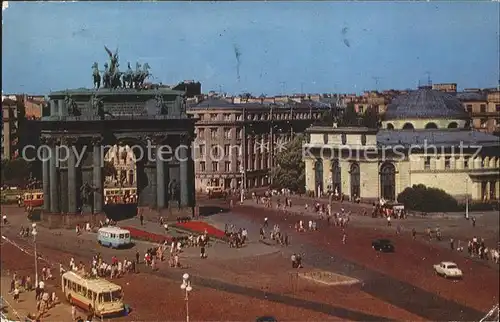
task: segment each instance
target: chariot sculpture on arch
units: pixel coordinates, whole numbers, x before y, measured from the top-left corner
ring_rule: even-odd
[[[104,70],[101,77],[97,61],[92,64],[94,89],[99,89],[101,86],[101,78],[102,82],[103,88],[112,89],[124,88],[122,89],[132,88],[139,89],[143,87],[145,80],[151,76],[149,71],[150,67],[148,63],[144,63],[141,70],[141,64],[137,62],[135,71],[132,70],[130,63],[127,63],[127,71],[122,73],[119,69],[119,63],[118,48],[114,53],[108,48],[105,45],[104,47],[109,57],[109,62],[104,63]]]

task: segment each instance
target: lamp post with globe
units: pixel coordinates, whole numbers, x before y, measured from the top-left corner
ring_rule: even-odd
[[[188,305],[189,299],[189,292],[193,290],[192,289],[191,283],[189,278],[190,278],[189,274],[185,273],[184,275],[183,273],[182,280],[181,289],[185,291],[186,312],[186,322],[189,322],[189,303]]]
[[[32,229],[31,233],[33,237],[34,250],[35,264],[35,285],[38,286],[38,274],[37,251],[36,237],[37,235],[36,223],[32,223]]]

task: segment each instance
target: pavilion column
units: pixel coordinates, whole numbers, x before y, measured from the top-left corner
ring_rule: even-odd
[[[180,175],[180,202],[181,206],[187,206],[189,203],[189,179],[188,170],[189,172],[188,142],[186,138],[181,140],[181,148],[179,149]]]
[[[64,100],[60,99],[58,101],[58,116],[64,116],[64,107],[65,103]]]
[[[76,182],[76,157],[74,149],[76,143],[76,139],[72,138],[68,138],[66,142],[67,146],[69,149],[67,168],[68,173],[67,177],[68,183],[68,213],[76,213],[77,209],[77,205]]]
[[[97,137],[92,140],[93,146],[93,180],[94,188],[93,203],[94,213],[98,213],[102,212],[103,208],[103,193],[102,170],[103,162],[101,155],[102,150],[101,148],[102,138]]]
[[[156,166],[157,188],[157,208],[165,208],[165,157],[163,156],[162,145],[157,144],[156,157]]]
[[[49,104],[50,106],[50,116],[57,116],[58,111],[58,107],[56,101],[54,100],[50,100]]]
[[[55,141],[52,141],[50,147],[51,151],[50,154],[49,169],[50,203],[50,212],[55,213],[59,212],[59,202],[58,189],[57,166]]]
[[[490,181],[486,181],[485,190],[483,198],[485,198],[485,200],[490,200]]]
[[[43,210],[49,212],[50,210],[50,173],[49,175],[50,162],[49,158],[50,156],[50,152],[51,152],[47,146],[44,146],[42,152],[42,177],[43,187],[44,201]]]

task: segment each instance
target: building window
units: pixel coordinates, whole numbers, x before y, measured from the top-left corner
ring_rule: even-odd
[[[199,164],[201,173],[202,172],[205,172],[206,170],[206,163],[203,161],[202,160]]]
[[[366,134],[362,134],[361,139],[361,143],[362,145],[366,145],[366,139],[367,141]]]
[[[496,112],[500,112],[500,104],[496,104]]]
[[[328,144],[328,134],[324,134],[323,137],[324,144]]]
[[[445,156],[444,165],[445,169],[450,169],[451,165],[450,167],[450,159],[452,159],[448,156]]]
[[[390,130],[394,130],[394,125],[390,123],[387,124],[387,129]]]
[[[467,104],[466,107],[467,112],[471,114],[473,111],[472,105],[471,104]]]
[[[199,155],[202,157],[204,157],[206,152],[205,146],[204,144],[200,144],[199,147]]]
[[[448,126],[449,129],[454,129],[458,128],[458,126],[457,122],[451,122]]]
[[[228,144],[224,145],[224,154],[225,156],[229,156],[230,154],[230,146],[231,145]]]
[[[224,121],[230,121],[231,119],[231,115],[229,114],[224,114]]]
[[[243,130],[239,129],[237,131],[237,139],[241,139],[242,137],[242,131]]]
[[[238,121],[242,121],[242,114],[237,114],[236,117],[237,122]]]
[[[405,130],[413,130],[414,128],[413,124],[409,123],[406,123],[404,124],[402,129]]]
[[[217,137],[217,130],[216,128],[212,128],[210,131],[211,137],[211,139],[216,139]]]
[[[237,167],[237,171],[240,172],[243,170],[241,165],[241,161],[238,160],[236,163]]]
[[[387,200],[395,200],[395,175],[396,171],[395,166],[391,163],[385,163],[381,168],[380,175],[381,197]]]
[[[224,138],[226,139],[230,139],[231,135],[230,136],[230,132],[231,134],[230,129],[226,128],[224,130]]]
[[[217,121],[217,116],[219,115],[215,114],[210,114],[210,120],[213,121]]]
[[[341,140],[343,145],[345,145],[347,142],[347,136],[344,132],[341,136]]]
[[[211,148],[211,156],[215,157],[219,157],[220,156],[219,151],[219,146],[217,145],[212,145]]]
[[[205,115],[200,113],[201,114],[198,114],[199,119],[202,121],[205,119]]]
[[[431,157],[425,157],[424,164],[424,169],[428,169],[426,170],[430,169],[431,159]]]
[[[225,172],[230,172],[231,170],[231,163],[230,161],[226,161],[225,164]]]
[[[437,124],[436,124],[432,122],[429,122],[431,123],[427,123],[425,126],[425,129],[436,129],[438,128]]]
[[[469,159],[465,158],[464,159],[464,169],[468,169],[469,167]]]
[[[354,199],[360,197],[360,168],[358,164],[356,163],[352,163],[350,169],[351,196],[351,200],[356,200]]]
[[[219,171],[218,162],[214,161],[213,163],[212,161],[212,170],[213,172],[217,172]]]
[[[204,138],[205,134],[205,132],[203,128],[200,128],[198,132],[198,137],[200,138]]]
[[[480,112],[482,113],[486,113],[486,104],[481,104],[480,107]]]

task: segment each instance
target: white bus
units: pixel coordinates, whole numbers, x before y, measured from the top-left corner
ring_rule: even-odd
[[[123,292],[121,287],[104,279],[98,278],[94,279],[86,278],[74,272],[71,271],[63,273],[62,277],[62,291],[70,304],[75,305],[87,311],[93,311],[95,315],[100,317],[119,313],[123,312],[124,308],[123,299]]]

